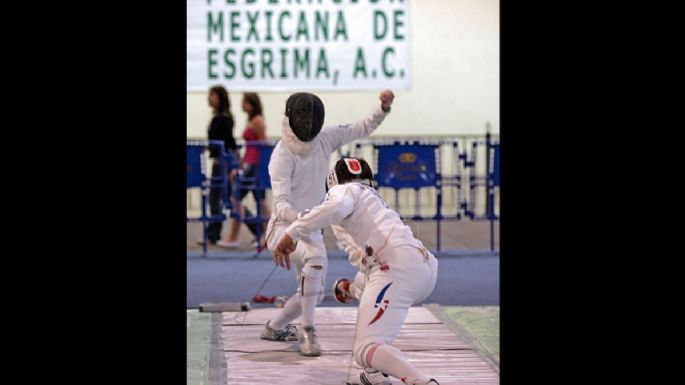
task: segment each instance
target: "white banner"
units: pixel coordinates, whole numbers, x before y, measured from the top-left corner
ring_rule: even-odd
[[[408,0],[187,0],[187,91],[205,91],[213,85],[223,84],[232,91],[369,90],[388,88],[395,90],[407,90],[410,84],[410,69]]]

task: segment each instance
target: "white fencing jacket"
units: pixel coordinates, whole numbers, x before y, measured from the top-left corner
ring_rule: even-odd
[[[388,207],[374,188],[362,183],[351,182],[340,185],[335,185],[329,191],[324,202],[299,219],[294,222],[286,229],[286,233],[294,240],[306,238],[309,233],[333,224],[336,235],[345,245],[351,245],[364,250],[367,245],[373,247],[373,255],[381,257],[385,248],[392,248],[405,245],[423,249],[422,243],[414,237],[410,227],[404,224],[398,213]],[[350,262],[359,268],[359,258],[363,255],[350,253]]]
[[[311,142],[302,142],[295,135],[289,125],[288,117],[284,118],[282,128],[282,138],[274,148],[268,167],[271,181],[273,206],[272,215],[267,231],[267,238],[268,246],[272,250],[282,233],[288,225],[297,219],[298,212],[314,207],[322,202],[326,194],[325,189],[326,179],[329,171],[331,154],[339,149],[343,145],[370,134],[378,127],[389,113],[383,112],[380,103],[364,118],[353,124],[323,127],[319,134]]]

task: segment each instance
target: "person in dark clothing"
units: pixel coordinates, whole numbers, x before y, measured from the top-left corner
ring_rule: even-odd
[[[214,86],[209,90],[208,99],[208,104],[213,110],[213,116],[208,129],[208,140],[220,140],[224,142],[224,152],[233,152],[234,158],[238,156],[236,141],[233,136],[234,121],[233,116],[230,110],[230,101],[228,91],[222,86]],[[224,206],[223,197],[223,188],[210,188],[209,195],[210,215],[220,215]],[[222,222],[211,222],[208,227],[207,234],[208,240],[211,244],[215,244],[221,238]],[[212,176],[217,176],[221,175],[221,162],[220,164],[218,149],[210,147],[210,157],[212,161]],[[230,197],[231,187],[230,180],[228,180],[226,187]]]
[[[242,110],[248,114],[248,120],[242,136],[245,141],[245,151],[240,163],[243,178],[254,178],[257,174],[259,154],[258,149],[254,142],[267,140],[265,122],[263,117],[262,106],[259,96],[255,93],[244,93],[242,101]],[[226,248],[240,248],[240,243],[238,239],[241,222],[248,217],[253,217],[252,212],[241,203],[246,195],[251,191],[256,202],[260,205],[260,197],[264,197],[265,191],[258,189],[250,190],[236,186],[234,207],[239,214],[240,221],[234,217],[232,221],[230,231],[225,241],[219,241],[216,245]],[[258,232],[258,223],[245,223],[255,237],[256,247],[260,250],[265,247],[264,234],[265,225],[262,225],[262,231]],[[270,213],[265,201],[261,200],[260,215],[268,220]]]

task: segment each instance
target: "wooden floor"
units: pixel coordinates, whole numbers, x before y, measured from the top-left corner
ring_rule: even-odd
[[[224,313],[221,327],[228,385],[344,385],[347,380],[356,320],[356,307],[340,308],[317,308],[316,322],[322,353],[321,357],[305,357],[299,354],[296,342],[275,342],[260,340],[258,336],[266,321],[272,318],[279,309],[273,308],[256,309],[240,313]],[[499,384],[499,374],[458,335],[439,320],[427,308],[413,306],[394,345],[405,353],[409,360],[418,368],[444,385]],[[353,363],[351,374],[356,374],[360,367]],[[400,380],[390,377],[393,385],[403,384]],[[299,324],[299,319],[293,323]]]

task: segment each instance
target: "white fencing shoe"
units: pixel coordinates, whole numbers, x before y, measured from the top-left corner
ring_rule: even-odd
[[[321,348],[318,342],[318,339],[315,328],[312,324],[311,326],[304,326],[303,328],[299,329],[297,333],[300,351],[301,354],[305,356],[321,356]]]
[[[282,330],[276,330],[270,327],[270,321],[267,321],[264,328],[260,334],[260,338],[263,339],[273,341],[293,341],[297,340],[297,329],[295,325],[289,324]]]
[[[347,385],[391,385],[391,383],[388,379],[386,375],[374,369],[367,368],[360,372],[352,382],[347,382]]]
[[[420,382],[410,378],[405,379],[405,381],[406,385],[439,385],[439,384],[435,379],[431,379],[427,382]]]

